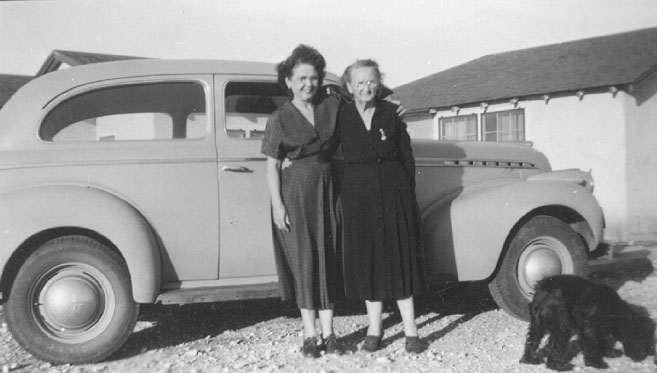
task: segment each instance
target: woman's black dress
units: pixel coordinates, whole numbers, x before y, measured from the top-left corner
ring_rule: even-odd
[[[335,205],[330,166],[330,159],[334,151],[336,120],[339,103],[338,97],[328,96],[318,98],[314,111],[315,126],[311,124],[291,102],[286,103],[272,114],[267,124],[261,150],[264,154],[280,160],[287,158],[291,161],[291,165],[281,169],[281,195],[291,221],[289,233],[279,230],[272,222],[274,246],[281,296],[283,300],[295,300],[300,309],[328,309],[335,298],[338,287],[336,272],[335,233],[336,227]]]
[[[343,258],[345,293],[348,298],[378,301],[403,299],[423,291],[425,287],[425,273],[422,249],[419,214],[415,194],[415,164],[405,123],[396,114],[396,106],[386,101],[378,102],[372,120],[371,130],[367,130],[354,104],[343,105],[340,111],[338,123],[345,164],[341,195],[344,239]]]

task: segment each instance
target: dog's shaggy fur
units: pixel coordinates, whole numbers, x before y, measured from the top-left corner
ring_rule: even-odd
[[[654,361],[657,365],[655,353],[655,322],[650,318],[646,309],[623,301],[613,289],[607,286],[597,284],[587,279],[570,275],[560,275],[541,280],[538,284],[530,308],[531,320],[525,344],[525,350],[520,362],[530,364],[540,364],[543,360],[537,351],[545,334],[550,334],[546,345],[542,351],[547,355],[546,367],[556,370],[569,370],[573,367],[569,362],[572,357],[567,354],[569,342],[572,336],[576,334],[584,357],[585,365],[597,368],[608,368],[602,356],[614,356],[607,354],[617,340],[623,344],[623,353],[635,361],[641,361],[649,355],[655,356]]]

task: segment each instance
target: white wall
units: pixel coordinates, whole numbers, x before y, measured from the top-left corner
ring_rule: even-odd
[[[630,236],[634,239],[640,240],[644,239],[653,240],[657,238],[657,194],[655,190],[657,186],[657,73],[651,76],[635,88],[631,95],[624,95],[626,106],[627,139],[627,170],[628,200],[628,223]]]
[[[420,115],[404,117],[404,121],[407,123],[407,127],[409,135],[413,138],[434,138],[434,131],[433,120],[430,114],[419,116]]]
[[[546,103],[542,100],[528,101],[520,101],[519,107],[525,107],[526,139],[534,143],[534,147],[545,154],[551,162],[553,169],[579,168],[585,170],[591,170],[595,185],[594,193],[602,207],[606,220],[605,239],[611,241],[629,241],[629,229],[627,225],[627,197],[625,142],[626,144],[624,105],[624,92],[618,92],[615,97],[610,92],[586,94],[580,99],[578,96],[554,97]]]

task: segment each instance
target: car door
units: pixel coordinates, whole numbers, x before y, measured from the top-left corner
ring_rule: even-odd
[[[235,77],[215,76],[216,135],[218,159],[220,222],[220,279],[242,278],[241,283],[276,281],[276,269],[273,252],[271,219],[270,214],[270,200],[266,179],[266,157],[260,152],[261,142],[267,120],[272,112],[287,99],[285,92],[281,90],[273,77]]]
[[[74,89],[53,102],[39,130],[42,163],[49,162],[49,176],[38,183],[85,185],[105,192],[127,203],[142,215],[158,238],[161,251],[164,287],[176,287],[183,281],[215,280],[218,276],[218,212],[216,154],[214,138],[209,123],[212,113],[208,108],[212,106],[212,75],[188,74],[150,76],[105,80]],[[98,216],[101,220],[104,212],[98,211]]]

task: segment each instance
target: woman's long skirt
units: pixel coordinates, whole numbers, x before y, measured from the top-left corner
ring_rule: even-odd
[[[295,300],[300,309],[329,309],[339,293],[339,276],[336,258],[336,216],[330,165],[313,159],[292,160],[291,165],[281,170],[281,191],[283,200],[291,222],[289,232],[280,231],[273,224],[275,257],[278,271],[280,292],[283,300]]]

